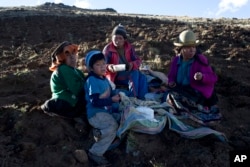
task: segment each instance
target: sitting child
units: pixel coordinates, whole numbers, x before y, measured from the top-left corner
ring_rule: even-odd
[[[94,128],[93,132],[94,136],[96,142],[93,145],[89,150],[88,156],[99,165],[105,165],[110,164],[103,155],[108,149],[115,138],[118,127],[119,115],[121,115],[117,112],[118,108],[117,105],[120,100],[120,96],[117,94],[113,94],[113,92],[109,80],[105,77],[106,71],[106,64],[104,55],[100,51],[96,50],[92,50],[87,53],[85,61],[86,66],[89,73],[87,77],[85,86],[87,105],[87,117],[90,124]]]
[[[85,78],[82,72],[76,68],[77,64],[78,54],[78,46],[69,42],[65,41],[60,44],[55,50],[52,54],[51,59],[52,57],[52,64],[49,69],[53,72],[50,79],[50,86],[52,94],[51,98],[45,101],[41,108],[44,112],[50,115],[57,115],[68,118],[72,118],[79,117],[83,115],[84,111],[83,107],[85,106],[84,95],[84,88]]]

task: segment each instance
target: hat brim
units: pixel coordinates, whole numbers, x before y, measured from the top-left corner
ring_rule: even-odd
[[[198,40],[194,41],[196,42],[191,42],[185,43],[175,42],[173,43],[174,45],[179,47],[186,46],[195,46],[199,44],[201,42]]]

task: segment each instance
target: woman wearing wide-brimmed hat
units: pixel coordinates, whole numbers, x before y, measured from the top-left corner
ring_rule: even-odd
[[[170,70],[168,74],[168,85],[170,88],[174,88],[178,89],[182,91],[188,90],[188,91],[192,90],[193,94],[201,96],[199,99],[199,103],[203,103],[203,105],[208,106],[212,106],[217,104],[218,99],[214,92],[214,87],[217,80],[217,76],[211,66],[209,65],[208,60],[205,56],[198,51],[197,46],[199,42],[196,38],[195,33],[191,30],[185,30],[181,32],[174,44],[176,47],[177,55],[172,59]]]

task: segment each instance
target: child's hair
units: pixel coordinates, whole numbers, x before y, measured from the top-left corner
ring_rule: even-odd
[[[85,60],[85,64],[86,64],[88,70],[91,70],[89,69],[94,67],[92,66],[99,60],[105,60],[105,57],[101,51],[97,50],[90,50],[92,51],[87,52]]]

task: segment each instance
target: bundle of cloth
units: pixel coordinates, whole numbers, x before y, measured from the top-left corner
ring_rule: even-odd
[[[121,120],[120,125],[117,132],[117,136],[121,138],[127,131],[131,130],[137,132],[149,134],[155,134],[160,133],[166,126],[171,130],[176,132],[182,136],[191,139],[195,139],[203,137],[211,134],[216,136],[220,141],[226,142],[227,140],[226,136],[222,133],[212,129],[207,126],[194,127],[190,125],[185,123],[181,120],[186,117],[179,117],[175,114],[176,110],[175,107],[167,102],[161,103],[156,101],[148,100],[142,100],[132,97],[127,97],[124,93],[120,92],[121,100],[119,108],[122,112]]]

